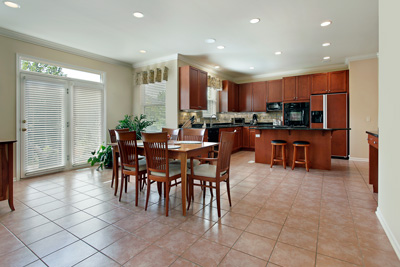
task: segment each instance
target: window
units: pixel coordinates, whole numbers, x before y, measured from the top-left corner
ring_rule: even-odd
[[[207,107],[208,109],[203,111],[203,117],[211,117],[212,115],[217,113],[217,90],[211,87],[208,87],[207,100],[208,98]]]
[[[158,83],[146,84],[144,86],[143,95],[144,93],[143,100],[143,112],[146,116],[146,119],[154,121],[153,125],[150,126],[145,130],[150,131],[161,131],[162,127],[166,126],[166,109],[165,105],[166,99],[166,80]]]
[[[21,70],[39,73],[50,75],[65,77],[95,82],[102,83],[102,75],[100,74],[63,67],[53,64],[49,64],[44,62],[40,62],[36,60],[35,61],[26,59],[21,59],[20,62]]]

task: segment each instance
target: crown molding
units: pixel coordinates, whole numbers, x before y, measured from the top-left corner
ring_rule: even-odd
[[[122,66],[131,68],[131,63],[129,63],[110,58],[82,50],[74,48],[64,45],[39,38],[0,27],[0,35],[6,37],[20,41],[56,50],[67,53],[76,55],[103,62]]]
[[[334,64],[332,65],[322,66],[310,68],[306,68],[294,70],[278,72],[269,73],[265,74],[248,76],[244,76],[236,78],[233,81],[236,83],[242,83],[247,82],[253,80],[273,78],[289,76],[299,75],[324,71],[328,71],[344,69],[348,69],[348,65],[346,64]]]
[[[348,66],[349,62],[361,60],[365,60],[369,59],[378,58],[379,54],[380,53],[374,53],[373,54],[359,55],[360,56],[347,57],[345,60],[345,62]]]
[[[145,61],[137,62],[133,64],[132,65],[133,68],[138,68],[145,67],[151,65],[162,63],[173,60],[177,60],[178,58],[178,54],[173,54],[171,55],[162,57],[149,60]]]
[[[232,81],[234,78],[228,75],[222,71],[215,71],[213,66],[206,64],[199,64],[198,62],[194,61],[183,55],[179,54],[178,55],[178,60],[182,61],[192,66],[197,68],[202,69],[208,73],[212,74],[219,77],[223,79]]]

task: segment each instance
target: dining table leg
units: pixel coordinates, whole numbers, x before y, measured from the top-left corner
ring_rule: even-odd
[[[185,153],[181,153],[181,158],[180,156],[181,164],[181,184],[182,202],[182,206],[183,216],[186,216],[186,207],[187,189],[187,154]]]
[[[113,151],[113,165],[114,179],[115,189],[114,196],[118,195],[117,194],[119,180],[118,169],[118,163],[119,153],[116,152],[114,148]]]

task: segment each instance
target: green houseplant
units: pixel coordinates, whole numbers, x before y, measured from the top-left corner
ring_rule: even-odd
[[[103,168],[111,168],[113,163],[112,160],[112,149],[110,145],[107,146],[101,145],[99,149],[92,152],[91,151],[92,157],[88,158],[88,163],[91,163],[91,166],[93,166],[97,163],[99,163],[97,170],[103,170]]]
[[[152,124],[156,121],[146,120],[146,115],[142,114],[139,115],[141,116],[136,116],[132,119],[133,116],[125,115],[123,120],[120,120],[118,126],[117,124],[116,129],[130,128],[128,129],[131,131],[136,131],[137,139],[137,140],[141,140],[142,138],[142,132],[149,126],[154,125]]]

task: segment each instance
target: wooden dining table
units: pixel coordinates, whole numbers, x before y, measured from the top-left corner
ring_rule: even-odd
[[[186,205],[187,183],[187,159],[194,157],[207,155],[210,150],[211,152],[218,143],[212,142],[203,142],[199,143],[180,141],[169,141],[168,146],[179,146],[179,148],[168,148],[168,157],[171,159],[179,159],[181,162],[181,177],[182,209],[183,215],[186,216]],[[113,154],[113,169],[115,180],[115,196],[118,189],[118,171],[119,167],[118,164],[119,152],[117,143],[111,143]],[[137,142],[137,150],[139,155],[144,155],[144,150],[143,143],[140,139]]]

